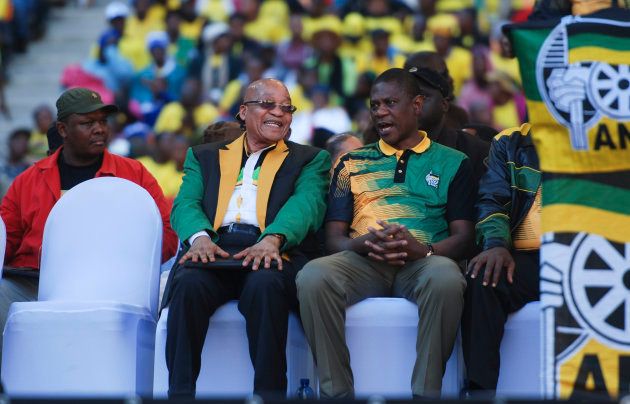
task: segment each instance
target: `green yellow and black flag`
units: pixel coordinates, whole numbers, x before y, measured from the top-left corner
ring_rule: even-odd
[[[543,390],[546,398],[572,398],[592,394],[616,397],[630,393],[630,39],[630,11],[622,9],[608,9],[588,16],[568,16],[559,21],[521,24],[507,27],[506,32],[510,38],[521,69],[533,139],[538,153],[543,177],[542,192],[541,301],[543,309]]]

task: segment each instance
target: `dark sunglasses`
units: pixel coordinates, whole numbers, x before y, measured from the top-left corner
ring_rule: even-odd
[[[277,105],[283,113],[288,113],[293,114],[297,110],[296,106],[289,104],[279,104],[273,101],[259,100],[255,100],[251,101],[247,101],[243,102],[243,105],[252,104],[257,104],[262,108],[266,110],[273,110]]]

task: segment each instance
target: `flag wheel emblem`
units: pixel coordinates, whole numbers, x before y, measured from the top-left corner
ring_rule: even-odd
[[[630,243],[618,244],[623,252],[609,241],[600,236],[588,234],[582,239],[575,249],[571,261],[569,273],[565,280],[565,290],[569,291],[567,303],[572,312],[577,314],[576,318],[583,327],[594,331],[596,335],[614,344],[627,349],[630,345]]]
[[[591,86],[587,87],[590,93],[590,97],[594,104],[604,113],[612,118],[625,120],[630,118],[630,69],[628,65],[611,65],[604,63],[595,63],[592,67],[590,80]]]

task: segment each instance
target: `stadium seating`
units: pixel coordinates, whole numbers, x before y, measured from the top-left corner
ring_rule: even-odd
[[[389,398],[411,398],[411,377],[416,355],[416,342],[418,319],[418,306],[402,298],[369,298],[348,308],[346,316],[346,338],[350,353],[355,385],[355,394],[357,398],[364,398],[374,394]],[[448,362],[443,380],[442,397],[458,397],[463,381],[464,364],[459,334],[453,352]]]
[[[197,398],[240,398],[252,395],[254,373],[249,354],[244,318],[238,310],[236,301],[232,301],[220,307],[211,318],[203,349],[201,371],[197,383]],[[300,323],[296,315],[291,314],[289,318],[289,328],[287,342],[287,369],[288,385],[287,392],[289,397],[298,389],[300,378],[309,378],[314,386],[315,373],[313,360]],[[157,328],[155,348],[154,398],[166,398],[168,390],[168,372],[165,359],[166,323],[169,309],[163,309]]]
[[[132,182],[117,178],[98,178],[81,183],[63,195],[51,211],[44,229],[38,302],[12,304],[4,332],[2,372],[5,389],[12,397],[121,397],[133,395],[152,395],[154,342],[157,317],[160,259],[162,239],[162,221],[154,201],[147,191]]]

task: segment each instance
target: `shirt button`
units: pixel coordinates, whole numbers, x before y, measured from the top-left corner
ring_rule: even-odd
[[[404,164],[404,160],[401,159],[400,162],[402,164]]]
[[[398,173],[402,173],[403,171],[402,170],[398,170]]]

